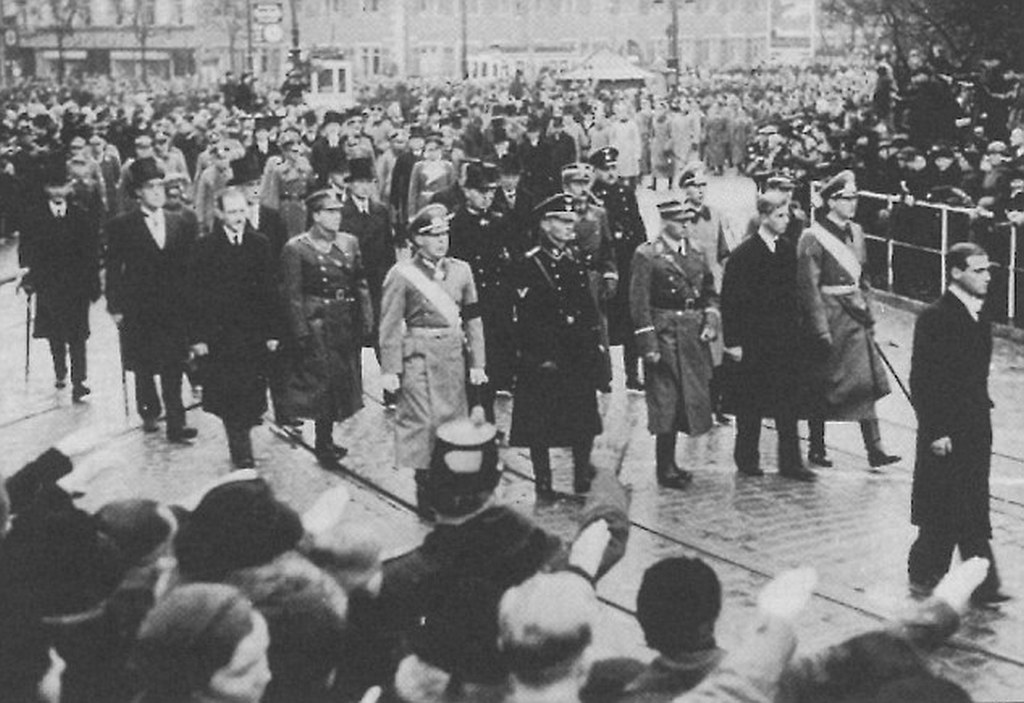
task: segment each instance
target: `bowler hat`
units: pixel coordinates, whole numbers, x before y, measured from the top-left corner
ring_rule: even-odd
[[[322,127],[332,123],[343,125],[345,121],[344,115],[334,110],[330,110],[325,113],[322,122]]]
[[[352,181],[373,181],[376,177],[374,172],[372,159],[365,157],[359,157],[349,160],[348,165],[349,171],[347,176],[347,180]]]
[[[165,174],[154,158],[148,157],[133,161],[129,168],[129,174],[130,180],[134,188],[139,188],[147,183],[155,181],[163,181]]]
[[[464,189],[484,190],[495,188],[498,182],[498,168],[492,164],[478,161],[467,163],[465,171],[465,178]]]
[[[258,162],[254,159],[247,156],[231,161],[230,164],[232,175],[228,182],[228,186],[238,186],[260,181],[262,176],[258,166]]]

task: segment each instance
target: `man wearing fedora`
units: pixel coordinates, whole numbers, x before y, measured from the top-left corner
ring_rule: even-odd
[[[19,245],[19,263],[28,270],[21,284],[27,292],[36,294],[34,337],[47,339],[50,346],[57,388],[64,388],[67,383],[69,356],[73,399],[77,403],[91,392],[87,386],[86,341],[89,336],[89,307],[100,295],[98,234],[94,219],[70,201],[71,187],[66,171],[61,164],[56,164],[51,172],[46,175],[43,188],[45,199],[33,204],[22,224],[22,238]]]
[[[342,137],[344,119],[341,113],[334,111],[327,111],[324,116],[319,135],[312,145],[309,161],[316,176],[316,184],[318,188],[326,187],[328,174],[331,168],[346,161],[345,150],[345,141]]]
[[[349,161],[346,192],[342,207],[342,230],[355,236],[358,240],[373,308],[375,321],[379,321],[384,277],[396,261],[393,233],[388,208],[375,199],[377,188],[374,165],[371,158],[359,157]],[[372,346],[379,351],[377,328],[375,323],[371,339],[363,340],[368,346]]]
[[[185,441],[195,437],[198,431],[186,425],[181,390],[189,346],[187,327],[187,269],[197,233],[180,215],[163,210],[166,199],[163,172],[153,158],[141,158],[132,163],[129,174],[140,207],[115,218],[108,223],[107,280],[107,307],[121,333],[122,361],[127,370],[134,372],[137,408],[147,432],[156,432],[162,404],[153,377],[159,376],[166,418],[166,433],[169,441]]]

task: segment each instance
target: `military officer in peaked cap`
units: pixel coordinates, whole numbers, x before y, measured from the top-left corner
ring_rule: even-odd
[[[425,495],[435,432],[439,425],[467,415],[466,370],[468,365],[470,383],[477,386],[486,383],[484,338],[476,287],[469,263],[448,256],[451,217],[444,205],[432,204],[421,209],[410,222],[408,231],[416,250],[411,260],[397,263],[389,272],[384,282],[380,336],[382,384],[385,391],[398,393],[395,427],[397,468],[415,471],[418,504],[423,512],[428,511]]]
[[[636,325],[637,346],[645,361],[646,393],[649,431],[656,436],[656,469],[659,486],[683,488],[691,482],[692,475],[676,466],[675,451],[678,431],[693,435],[703,434],[712,428],[712,407],[710,393],[712,361],[708,344],[719,335],[720,322],[714,277],[694,232],[700,209],[692,203],[671,200],[658,205],[662,222],[661,237],[638,246],[633,258],[630,292],[631,313]]]
[[[340,231],[342,204],[331,190],[320,190],[305,199],[313,222],[311,229],[285,243],[281,256],[282,284],[289,327],[297,349],[287,384],[285,409],[287,417],[315,419],[316,453],[321,462],[331,463],[345,455],[345,450],[333,442],[333,424],[349,417],[362,408],[362,341],[373,329],[373,310],[358,240],[354,235]]]
[[[564,191],[572,196],[578,217],[574,225],[575,238],[572,244],[580,261],[588,271],[591,292],[598,310],[601,327],[602,348],[608,349],[608,323],[606,315],[607,302],[617,294],[619,282],[619,274],[615,259],[607,213],[597,202],[590,189],[594,181],[594,166],[581,162],[568,165],[562,171]],[[610,392],[611,370],[610,357],[605,351],[604,380],[599,387],[602,392]]]
[[[518,336],[520,355],[510,437],[510,445],[529,447],[538,498],[547,499],[553,497],[549,447],[572,447],[574,467],[574,490],[578,493],[588,492],[593,472],[590,457],[594,437],[601,432],[601,419],[598,413],[596,391],[604,381],[605,350],[601,348],[601,324],[586,267],[572,246],[578,215],[574,196],[563,193],[548,197],[534,209],[540,244],[527,253],[516,275]]]
[[[606,301],[610,345],[623,345],[624,364],[626,376],[626,387],[632,390],[642,390],[643,386],[639,379],[639,360],[630,313],[630,270],[634,252],[638,246],[648,239],[640,213],[635,191],[620,180],[618,174],[618,150],[609,146],[596,151],[589,157],[589,162],[594,168],[595,179],[590,191],[605,210],[611,234],[611,245],[619,278],[616,293]]]

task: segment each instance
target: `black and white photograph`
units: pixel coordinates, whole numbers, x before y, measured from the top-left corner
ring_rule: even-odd
[[[0,0],[0,702],[27,703],[1021,703],[1024,694],[1024,3],[1005,0]]]

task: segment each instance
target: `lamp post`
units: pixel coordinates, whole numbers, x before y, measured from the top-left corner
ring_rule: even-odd
[[[468,36],[467,0],[460,0],[459,6],[460,18],[460,30],[461,34],[460,47],[460,67],[462,79],[466,81],[469,77],[468,54],[467,42]]]
[[[255,74],[255,69],[253,49],[253,5],[253,0],[246,0],[246,4],[247,16],[246,20],[247,24],[247,49],[246,64],[249,72]]]
[[[298,71],[300,68],[300,38],[297,7],[299,0],[289,0],[290,4],[291,26],[291,52],[292,69]]]

